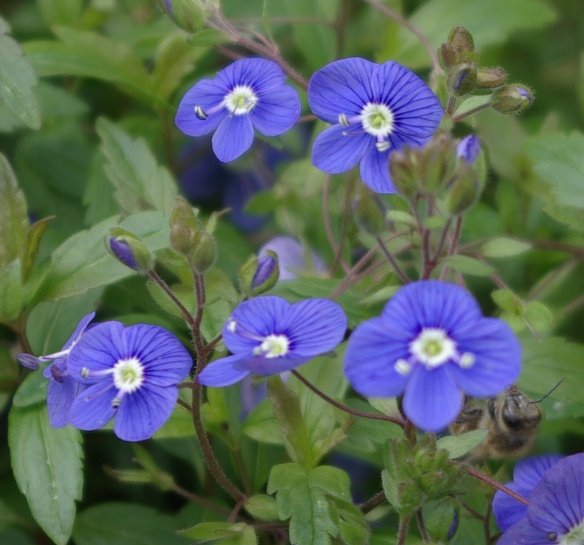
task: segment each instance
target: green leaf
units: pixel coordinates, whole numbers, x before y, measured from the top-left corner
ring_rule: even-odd
[[[39,245],[42,238],[51,221],[55,218],[49,217],[38,221],[31,225],[22,249],[22,277],[23,281],[26,281],[32,271],[39,249]]]
[[[36,41],[25,44],[24,49],[40,76],[75,76],[93,78],[113,83],[131,96],[143,101],[148,105],[165,106],[165,102],[154,90],[153,83],[139,58],[130,47],[93,32],[76,30],[64,27],[54,29],[62,41]]]
[[[0,268],[0,322],[9,323],[15,320],[19,315],[23,307],[25,296],[22,284],[22,278],[20,260],[17,259],[6,266]]]
[[[101,150],[107,161],[104,169],[115,190],[115,197],[123,212],[132,213],[150,209],[163,211],[169,214],[172,210],[177,192],[176,184],[166,168],[159,166],[154,156],[143,138],[133,139],[116,125],[104,118],[100,118],[96,125],[98,133],[102,141]]]
[[[83,10],[84,4],[83,0],[36,0],[44,18],[49,26],[62,25],[66,25],[73,26],[80,21]]]
[[[253,517],[268,521],[277,520],[278,516],[277,504],[273,497],[263,494],[257,494],[246,499],[244,506],[245,508]]]
[[[464,274],[479,276],[488,276],[494,272],[493,268],[488,264],[484,262],[466,255],[453,255],[441,259],[440,263]]]
[[[450,460],[460,458],[470,452],[483,443],[487,435],[487,431],[482,429],[477,429],[457,436],[453,435],[443,437],[438,440],[437,447],[448,451]]]
[[[489,240],[481,247],[480,254],[486,257],[497,258],[503,258],[510,257],[521,254],[527,251],[532,247],[530,243],[525,242],[510,238],[504,237],[500,237]]]
[[[15,394],[13,401],[13,406],[21,408],[30,407],[34,405],[43,404],[46,402],[47,392],[47,380],[43,375],[43,369],[38,369],[31,373],[30,373],[20,385]]]
[[[276,497],[280,519],[285,520],[290,519],[290,542],[294,545],[329,545],[332,537],[338,537],[339,529],[334,519],[329,500],[340,500],[350,504],[350,495],[348,474],[337,468],[329,466],[321,466],[308,470],[297,464],[289,463],[275,466],[271,470],[268,486],[268,493],[272,494],[277,493]]]
[[[188,38],[189,43],[194,47],[199,47],[203,48],[210,47],[227,43],[230,41],[230,37],[223,32],[209,28],[202,29],[190,35]]]
[[[33,129],[39,129],[41,124],[40,106],[36,95],[33,89],[37,84],[38,80],[30,61],[25,57],[21,48],[8,34],[10,29],[7,23],[0,16],[0,98],[12,113],[26,125]]]
[[[0,154],[0,267],[7,265],[20,255],[25,240],[29,229],[29,224],[27,212],[27,204],[23,193],[19,186],[14,173],[8,161],[4,155]]]
[[[478,108],[490,103],[491,97],[490,93],[487,95],[483,95],[471,96],[464,99],[462,103],[457,107],[454,113],[454,117],[465,115],[470,112]]]
[[[75,502],[81,499],[83,482],[81,436],[79,431],[71,427],[56,429],[50,426],[45,404],[25,408],[13,407],[9,415],[9,441],[12,469],[19,488],[26,497],[34,518],[50,538],[59,545],[65,545],[70,538],[75,518]]]
[[[111,503],[101,504],[83,511],[77,518],[72,536],[77,545],[188,545],[189,541],[176,535],[176,529],[173,519],[145,506],[126,503]]]
[[[154,210],[132,215],[120,222],[118,217],[110,218],[94,226],[88,230],[77,233],[64,242],[52,255],[52,262],[40,295],[41,300],[56,300],[85,293],[91,289],[109,284],[136,273],[117,261],[107,252],[105,241],[113,227],[120,226],[141,238],[150,251],[154,251],[167,247],[169,243],[168,225],[163,214]]]
[[[11,545],[34,545],[37,543],[31,539],[27,534],[20,530],[12,527],[0,532],[0,543],[5,543]]]
[[[340,535],[342,542],[348,545],[367,545],[369,536],[369,529],[364,516],[360,509],[351,503],[339,501],[331,501],[330,505],[340,531]]]
[[[180,530],[180,534],[193,539],[196,539],[198,543],[216,542],[216,545],[257,545],[257,538],[254,528],[244,523],[204,522],[190,528]]]

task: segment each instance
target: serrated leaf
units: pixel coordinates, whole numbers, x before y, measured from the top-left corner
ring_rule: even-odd
[[[461,273],[466,274],[480,276],[487,276],[493,273],[494,269],[489,264],[469,256],[459,254],[460,255],[449,256],[441,259],[440,263],[445,265]]]
[[[14,115],[30,128],[35,129],[40,128],[41,122],[40,106],[36,95],[33,89],[38,83],[36,74],[28,58],[25,57],[21,48],[8,34],[10,29],[6,22],[0,17],[0,98]]]
[[[528,251],[532,246],[530,243],[521,241],[515,239],[504,237],[499,237],[488,241],[481,247],[480,254],[486,257],[499,258],[511,257]]]
[[[190,541],[177,535],[174,521],[171,517],[159,513],[151,508],[135,504],[114,502],[101,504],[83,511],[77,518],[73,533],[74,540],[77,545],[188,545]]]
[[[9,416],[9,441],[11,460],[14,476],[19,488],[26,497],[34,518],[50,538],[59,545],[66,545],[72,532],[76,509],[75,502],[81,499],[83,483],[81,436],[79,431],[71,427],[57,429],[50,427],[46,405],[36,405],[26,408],[13,407]]]
[[[458,435],[451,435],[440,438],[437,443],[437,448],[443,449],[448,451],[450,460],[460,458],[470,452],[483,443],[487,435],[487,431],[482,429],[478,429]]]
[[[7,265],[19,256],[29,229],[26,200],[22,191],[19,186],[10,164],[4,155],[0,154],[0,267]]]
[[[120,222],[118,217],[110,218],[94,226],[90,229],[73,235],[54,251],[50,268],[39,296],[41,300],[56,300],[85,293],[91,289],[109,284],[131,275],[134,271],[117,262],[107,251],[105,241],[113,227],[119,226],[133,233],[142,239],[151,252],[169,246],[168,224],[163,214],[157,211],[149,211],[131,215]]]
[[[143,138],[133,139],[117,125],[101,117],[96,124],[97,131],[102,141],[101,150],[107,161],[104,169],[115,190],[115,197],[122,210],[127,213],[134,213],[144,210],[161,210],[168,213],[172,210],[177,192],[177,186],[166,168],[160,166]]]

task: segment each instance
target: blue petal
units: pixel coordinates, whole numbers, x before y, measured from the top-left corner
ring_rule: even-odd
[[[170,417],[178,397],[178,387],[160,387],[149,385],[145,385],[134,392],[123,397],[115,419],[114,432],[118,438],[127,441],[141,441],[150,438]]]
[[[389,168],[389,150],[384,152],[379,152],[373,144],[366,152],[360,163],[360,176],[364,183],[373,191],[379,193],[395,193],[396,191],[391,179]]]
[[[469,352],[475,356],[475,362],[471,368],[462,368],[457,365],[449,365],[449,372],[459,388],[467,394],[473,396],[483,397],[496,395],[516,381],[520,373],[521,367],[521,345],[512,330],[501,320],[493,318],[482,318],[471,327],[457,331],[453,334],[459,353]]]
[[[285,81],[285,75],[282,69],[276,62],[260,58],[244,58],[236,61],[232,63],[218,73],[216,79],[221,86],[231,90],[238,85],[248,85],[256,94],[268,92],[283,85]]]
[[[300,114],[300,101],[297,93],[291,86],[283,85],[275,90],[259,95],[257,104],[250,114],[253,125],[260,133],[266,136],[273,136],[280,135],[284,133],[294,126]]]
[[[406,387],[403,402],[404,411],[408,418],[420,429],[431,432],[437,432],[442,430],[455,420],[463,405],[463,396],[450,377],[444,366],[428,370],[422,365],[417,365],[414,369]]]
[[[329,174],[338,174],[352,169],[362,158],[369,147],[374,145],[372,137],[361,130],[353,127],[345,127],[338,124],[323,131],[315,140],[312,151],[312,162],[318,168]]]
[[[562,459],[546,472],[539,484],[535,488],[529,501],[528,516],[532,525],[545,532],[553,532],[561,535],[566,533],[571,529],[581,524],[584,519],[584,452]]]
[[[242,361],[246,356],[236,355],[222,358],[211,363],[204,368],[202,372],[197,375],[197,381],[206,386],[219,387],[229,386],[241,380],[251,372],[242,366]]]
[[[79,322],[74,331],[62,348],[63,351],[69,348],[78,341],[94,318],[96,313],[92,312],[83,317]]]
[[[209,113],[207,118],[203,120],[199,118],[195,115],[195,107],[200,105],[206,113],[221,104],[228,93],[229,89],[214,80],[203,79],[198,82],[184,95],[178,107],[175,119],[176,126],[184,133],[191,136],[200,136],[211,133],[227,115],[227,109],[221,108],[214,113]]]
[[[502,491],[497,491],[494,497],[492,505],[494,517],[498,527],[502,531],[506,531],[518,522],[527,516],[527,507]],[[528,499],[529,493],[533,490],[527,490],[516,483],[507,483],[507,487]]]
[[[251,354],[252,350],[260,344],[262,338],[270,334],[279,333],[279,325],[283,323],[284,316],[291,305],[281,297],[271,296],[261,296],[244,302],[236,307],[223,329],[223,339],[226,347],[233,353]],[[231,321],[235,321],[235,332],[230,330]]]
[[[235,160],[248,150],[252,144],[254,136],[253,126],[249,114],[233,115],[225,117],[215,132],[212,138],[212,144],[213,150],[218,159],[223,162],[229,162]]]
[[[362,58],[348,58],[332,62],[314,73],[310,79],[307,94],[308,102],[313,113],[318,117],[332,124],[337,124],[339,114],[344,114],[349,117],[359,115],[364,106],[373,99],[372,78],[378,65]]]
[[[316,298],[302,301],[294,304],[287,310],[284,321],[280,326],[281,331],[287,335],[290,341],[290,355],[297,357],[312,357],[333,350],[343,339],[347,326],[347,319],[341,307],[337,304],[329,300]]]
[[[463,288],[453,284],[432,280],[425,280],[411,283],[401,288],[386,305],[381,316],[387,323],[397,325],[414,335],[418,334],[422,328],[441,328],[453,335],[457,341],[456,331],[472,329],[477,321],[481,319],[481,310],[473,297]]]
[[[467,163],[472,165],[477,159],[481,149],[481,143],[479,139],[476,134],[471,134],[464,138],[460,141],[457,147],[457,157],[463,160]]]
[[[70,423],[75,427],[82,430],[93,430],[102,428],[115,415],[115,410],[112,406],[112,403],[117,394],[117,390],[109,378],[106,380],[89,387],[80,394],[75,400],[71,408],[71,418]]]
[[[397,329],[391,329],[378,317],[365,322],[358,326],[349,339],[345,355],[345,374],[354,389],[363,395],[369,397],[395,397],[402,393],[409,378],[397,372],[394,367],[397,360],[409,358],[408,338]]]
[[[125,349],[125,341],[123,334],[124,326],[118,322],[111,321],[102,323],[88,330],[70,352],[67,362],[68,372],[75,379],[85,383],[95,382],[95,378],[90,377],[86,379],[81,377],[82,369],[87,368],[91,371],[99,371],[112,368],[118,360],[128,355]]]
[[[548,538],[548,534],[539,530],[532,525],[526,517],[513,526],[497,541],[497,545],[552,545],[557,541],[551,542]]]
[[[79,393],[83,391],[85,387],[73,379],[69,376],[64,376],[62,383],[55,380],[49,380],[47,396],[47,405],[49,418],[51,425],[55,428],[63,427],[69,424],[72,405]]]
[[[155,383],[161,386],[175,384],[184,378],[189,372],[192,366],[192,357],[176,337],[161,327],[142,324],[126,327],[124,333],[127,350],[126,356],[137,357],[144,366],[148,383]]]
[[[325,272],[327,267],[323,260],[313,252],[304,248],[298,241],[291,237],[287,236],[277,236],[266,243],[259,251],[260,256],[266,255],[267,250],[271,250],[278,255],[279,267],[279,281],[297,278],[300,273],[307,270],[313,272]]]
[[[513,481],[521,485],[522,487],[531,491],[538,485],[544,474],[560,460],[565,456],[557,454],[543,455],[533,456],[518,462],[515,466],[513,473]]]
[[[242,365],[252,373],[258,375],[268,375],[277,374],[294,369],[308,362],[312,357],[306,357],[291,355],[288,356],[284,356],[272,358],[260,357],[252,357],[243,361]]]

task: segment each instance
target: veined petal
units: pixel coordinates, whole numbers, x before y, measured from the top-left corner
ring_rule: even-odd
[[[271,296],[263,296],[251,299],[238,305],[223,328],[223,339],[226,347],[233,353],[251,354],[252,349],[259,345],[260,339],[270,334],[279,333],[278,326],[282,323],[284,315],[290,307],[289,303],[281,297]]]
[[[425,431],[436,432],[442,430],[455,420],[463,405],[463,396],[450,377],[444,367],[440,367],[429,370],[422,365],[417,365],[414,370],[406,387],[403,402],[404,411],[408,418],[419,428]]]
[[[150,385],[145,385],[136,391],[125,396],[122,400],[115,419],[114,432],[118,438],[127,441],[141,441],[150,438],[166,421],[172,412],[178,397],[178,387],[162,387]]]
[[[514,525],[507,531],[503,535],[497,542],[497,545],[554,545],[548,538],[548,534],[539,530],[532,525],[526,517]]]
[[[175,124],[184,133],[191,136],[201,136],[212,132],[228,114],[224,107],[214,113],[207,113],[222,103],[230,89],[215,80],[203,79],[196,83],[184,96],[179,104],[175,120]],[[195,107],[201,107],[208,115],[207,119],[202,119],[195,114]]]
[[[377,65],[367,60],[360,58],[348,58],[332,62],[314,73],[310,79],[307,94],[309,106],[316,116],[332,124],[337,124],[339,114],[344,114],[349,117],[360,114],[364,106],[373,99],[372,81]]]
[[[266,136],[274,136],[283,134],[294,126],[300,114],[300,101],[297,92],[291,87],[287,85],[283,85],[269,92],[262,93],[258,97],[258,102],[250,114],[253,125],[260,133]]]
[[[355,166],[362,158],[370,146],[374,146],[372,137],[358,128],[336,125],[325,130],[319,134],[314,143],[312,151],[312,162],[318,168],[329,174],[338,174],[349,170]]]
[[[63,350],[69,349],[72,345],[78,341],[94,318],[96,313],[92,312],[83,317],[79,322],[74,331],[67,341],[64,345],[62,349]]]
[[[268,92],[284,84],[285,80],[285,75],[281,67],[275,62],[270,60],[259,58],[246,58],[244,59],[236,60],[218,73],[216,79],[218,83],[230,90],[237,85],[247,85],[256,93]]]
[[[52,427],[59,428],[69,425],[70,419],[71,408],[79,392],[84,390],[85,386],[74,380],[69,376],[64,376],[62,383],[55,380],[49,380],[47,395],[47,406],[49,418]]]
[[[306,357],[291,355],[287,356],[284,356],[272,358],[268,358],[260,356],[256,357],[252,357],[243,361],[242,365],[252,373],[258,375],[268,375],[277,374],[294,369],[310,361],[311,357]]]
[[[395,368],[396,361],[409,358],[407,337],[401,335],[399,330],[392,330],[386,327],[382,319],[374,318],[364,322],[355,329],[348,341],[345,356],[345,375],[354,389],[366,397],[395,397],[402,393],[409,378],[409,373],[399,373]]]
[[[392,182],[389,167],[389,154],[390,150],[383,152],[379,152],[373,144],[367,150],[360,162],[360,176],[364,183],[374,192],[387,194],[396,192],[395,188]]]
[[[292,305],[286,313],[285,319],[281,326],[282,332],[286,334],[290,342],[290,355],[297,357],[312,357],[333,350],[343,339],[347,326],[347,319],[341,307],[334,302],[324,299],[308,299]]]
[[[114,416],[115,412],[112,403],[117,394],[117,390],[111,381],[107,380],[93,385],[84,390],[75,400],[72,405],[70,415],[71,415],[70,422],[73,426],[81,430],[93,430],[102,428]]]
[[[521,346],[513,331],[502,320],[493,318],[481,318],[471,327],[457,331],[453,335],[457,343],[458,350],[461,354],[467,352],[473,355],[475,360],[471,368],[462,368],[457,365],[448,365],[449,372],[459,388],[467,394],[473,396],[483,397],[496,395],[516,381],[521,369]]]
[[[241,115],[232,115],[225,117],[216,130],[212,138],[212,144],[213,150],[218,159],[223,162],[229,162],[238,158],[250,148],[253,142],[254,132],[252,122],[248,114]]]
[[[233,355],[216,360],[205,367],[202,372],[198,375],[197,380],[202,384],[206,386],[219,387],[229,386],[241,380],[251,372],[241,365],[246,356],[237,355]]]

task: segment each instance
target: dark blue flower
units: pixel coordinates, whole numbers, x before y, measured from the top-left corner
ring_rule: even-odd
[[[95,316],[95,312],[91,312],[82,318],[69,338],[59,352],[38,357],[27,354],[20,354],[16,357],[25,367],[36,368],[40,364],[48,361],[52,362],[43,371],[43,376],[48,379],[47,405],[50,424],[56,428],[64,427],[69,424],[71,407],[76,397],[85,387],[71,376],[68,366],[68,360],[70,352],[81,339]]]
[[[427,85],[413,72],[393,61],[378,65],[362,58],[349,58],[332,62],[312,75],[308,88],[308,101],[314,115],[334,125],[322,132],[315,141],[312,154],[312,160],[315,166],[330,174],[343,173],[360,163],[360,176],[367,186],[377,193],[395,193],[388,166],[390,153],[405,146],[420,146],[426,143],[435,131],[442,117],[442,109],[438,99]]]
[[[296,122],[300,113],[300,102],[296,91],[285,83],[285,74],[276,62],[258,58],[250,58],[235,61],[217,74],[215,78],[200,80],[187,92],[180,102],[176,116],[176,126],[186,134],[192,136],[201,136],[215,131],[212,140],[213,151],[222,162],[234,161],[251,147],[254,136],[254,129],[266,136],[278,136],[289,130]]]
[[[561,459],[564,458],[560,455],[544,455],[540,456],[534,456],[518,462],[513,471],[513,481],[506,484],[507,487],[523,496],[524,498],[529,499],[533,491],[542,478],[545,473]],[[495,495],[493,501],[493,512],[498,526],[501,531],[505,531],[527,515],[527,506],[520,503],[504,492],[498,491]]]
[[[507,531],[503,535],[498,541],[498,545],[582,545],[584,541],[584,452],[561,459],[545,472],[531,494],[527,511],[527,515],[522,518]]]
[[[408,418],[418,427],[427,431],[439,431],[454,420],[462,408],[463,392],[474,397],[492,397],[516,381],[521,365],[521,346],[511,330],[502,320],[483,317],[476,301],[465,289],[452,284],[430,280],[411,283],[400,289],[386,305],[381,316],[364,322],[353,333],[349,339],[345,359],[345,373],[352,386],[366,397],[393,397],[403,395],[403,409]]]
[[[335,303],[324,299],[310,299],[292,304],[279,297],[271,296],[255,298],[241,303],[234,311],[223,329],[223,338],[225,345],[233,355],[222,358],[210,364],[199,374],[198,379],[204,385],[217,387],[230,385],[242,379],[251,373],[259,375],[268,375],[290,370],[307,362],[317,356],[332,350],[342,341],[347,325],[347,320],[341,307]]]
[[[141,324],[125,327],[120,323],[111,321],[100,324],[89,330],[71,350],[68,362],[69,374],[88,387],[75,399],[71,411],[71,424],[82,430],[93,430],[101,428],[115,416],[114,432],[119,438],[128,441],[140,441],[151,437],[169,417],[176,403],[178,395],[177,383],[188,374],[192,364],[190,355],[180,342],[169,332],[159,327]]]
[[[459,143],[457,147],[457,157],[463,160],[467,163],[471,165],[476,161],[480,152],[481,148],[481,143],[479,139],[475,134],[471,134],[462,139]]]

